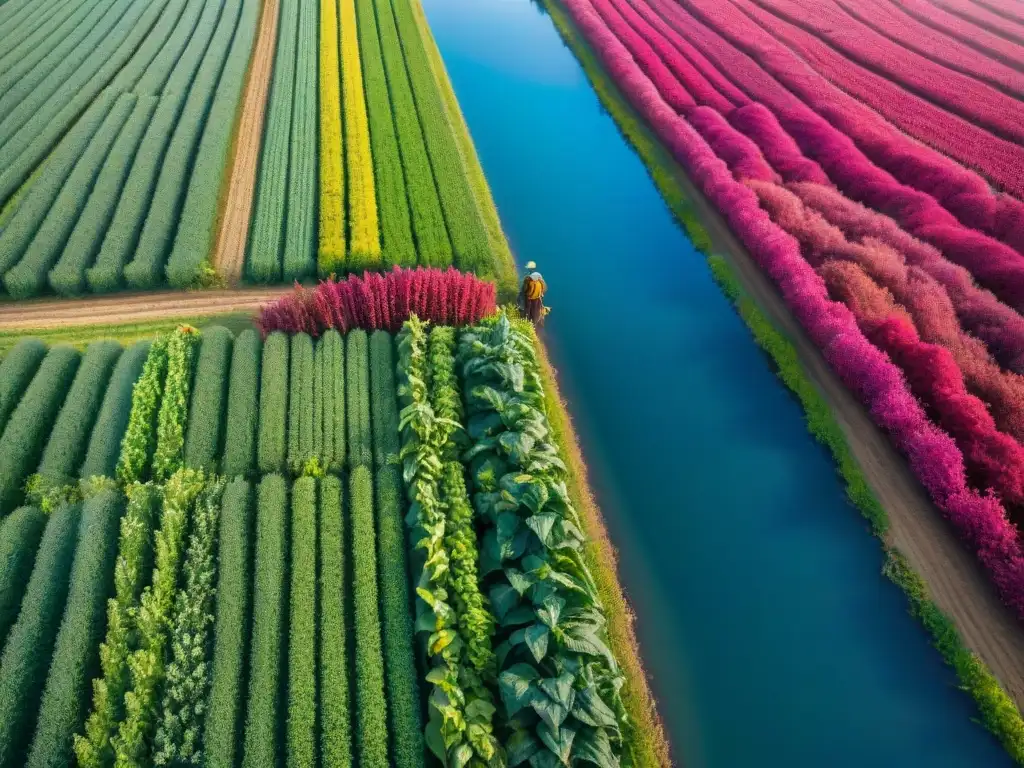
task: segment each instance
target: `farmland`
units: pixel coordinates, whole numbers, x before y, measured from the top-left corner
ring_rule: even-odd
[[[314,765],[317,753],[333,763],[424,766],[427,754],[491,765],[510,764],[542,752],[613,766],[630,753],[629,724],[619,690],[624,678],[608,646],[607,621],[582,550],[585,526],[565,490],[565,467],[542,405],[546,394],[530,331],[494,313],[494,286],[453,271],[398,273],[367,290],[368,304],[341,297],[360,282],[331,283],[323,296],[297,292],[264,310],[263,333],[185,326],[124,348],[115,341],[94,341],[83,350],[23,339],[0,362],[0,427],[5,446],[0,463],[0,550],[5,552],[0,633],[0,759],[3,765],[272,764],[285,753],[291,765]],[[408,313],[417,306],[432,317],[447,313],[448,297],[463,296],[451,325],[431,325]],[[305,323],[313,334],[272,329],[302,315],[302,307],[329,307]],[[397,314],[374,311],[392,295]]]
[[[501,280],[506,293],[512,285],[512,268],[504,242],[496,244],[486,208],[474,186],[475,158],[467,157],[460,132],[464,130],[445,105],[444,81],[430,60],[423,25],[407,0],[324,3],[297,0],[208,2],[204,0],[101,0],[62,7],[18,5],[0,27],[0,280],[0,294],[10,298],[197,287],[227,282],[281,283],[396,265],[455,266]]]

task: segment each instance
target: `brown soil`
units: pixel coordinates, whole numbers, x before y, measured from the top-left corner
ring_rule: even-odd
[[[257,41],[249,71],[243,105],[236,136],[230,179],[213,256],[213,264],[218,273],[233,284],[240,280],[244,265],[246,245],[255,190],[266,106],[275,53],[279,12],[279,0],[265,0]]]
[[[0,330],[37,329],[101,324],[110,325],[124,325],[185,316],[199,317],[234,312],[255,311],[262,305],[291,290],[287,285],[282,287],[186,292],[169,292],[128,293],[72,300],[57,300],[47,299],[0,303]]]
[[[911,472],[905,460],[835,374],[787,308],[773,284],[730,231],[720,215],[681,172],[676,174],[678,183],[699,211],[700,217],[714,244],[714,252],[725,255],[745,290],[768,316],[792,341],[809,376],[829,402],[866,477],[889,516],[891,525],[886,541],[904,552],[915,571],[924,579],[936,604],[955,621],[967,646],[980,656],[1020,709],[1024,710],[1024,630],[998,599],[988,579],[971,553],[962,545]]]

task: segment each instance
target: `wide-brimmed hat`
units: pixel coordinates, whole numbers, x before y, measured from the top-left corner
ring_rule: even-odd
[[[534,261],[530,261],[526,263],[525,268],[527,270],[535,270],[537,266],[535,262]]]

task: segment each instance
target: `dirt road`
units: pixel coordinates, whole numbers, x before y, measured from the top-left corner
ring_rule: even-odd
[[[198,317],[232,312],[255,311],[262,305],[291,290],[287,285],[278,287],[184,292],[173,291],[140,293],[127,293],[70,300],[46,299],[0,303],[0,330],[39,329],[98,324],[129,324],[187,316]]]
[[[280,0],[265,0],[257,41],[250,68],[235,144],[229,185],[223,208],[213,258],[214,267],[228,281],[234,283],[240,279],[244,265],[246,245],[254,196],[266,107],[275,54]]]

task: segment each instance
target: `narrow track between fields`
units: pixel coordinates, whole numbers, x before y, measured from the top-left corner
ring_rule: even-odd
[[[213,264],[219,274],[231,282],[237,282],[241,277],[244,266],[246,245],[255,191],[266,107],[275,55],[279,12],[279,0],[265,0],[245,93],[235,142],[229,186],[223,205],[222,217],[213,256]]]
[[[39,329],[100,324],[131,324],[187,316],[198,317],[235,312],[255,311],[262,305],[291,290],[287,285],[278,287],[185,292],[177,291],[139,293],[127,293],[70,300],[45,299],[14,302],[0,302],[0,330]]]

